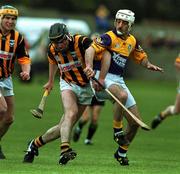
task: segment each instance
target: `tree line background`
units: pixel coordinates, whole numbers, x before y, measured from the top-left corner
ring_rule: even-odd
[[[180,5],[180,1],[178,0],[117,0],[102,0],[68,0],[59,0],[61,1],[54,0],[48,1],[50,0],[18,0],[14,1],[6,0],[5,1],[1,1],[1,4],[12,4],[14,5],[23,6],[27,8],[31,8],[40,10],[43,9],[53,9],[58,11],[61,12],[76,13],[81,14],[93,14],[95,10],[99,5],[99,4],[103,4],[107,6],[111,13],[110,14],[113,18],[115,14],[118,9],[127,8],[131,9],[131,10],[135,11],[136,15],[136,21],[140,21],[144,19],[166,20],[169,21],[179,21],[180,17],[180,13],[179,9]],[[27,13],[24,10],[23,13]]]
[[[18,0],[14,1],[10,0],[1,0],[0,5],[4,5],[7,4],[15,6],[19,11],[20,16],[38,17],[53,18],[62,18],[81,19],[86,21],[89,25],[92,33],[96,31],[95,22],[95,16],[96,10],[100,4],[104,4],[108,9],[110,13],[109,19],[112,26],[113,26],[114,17],[116,13],[119,9],[129,9],[135,12],[136,20],[132,30],[133,34],[135,34],[136,38],[140,41],[142,46],[148,54],[148,56],[153,63],[159,65],[165,69],[165,74],[150,73],[139,66],[135,65],[134,63],[130,63],[130,65],[127,71],[127,76],[130,77],[144,78],[161,80],[166,79],[174,80],[175,78],[174,66],[173,66],[175,57],[178,55],[180,43],[180,13],[179,9],[180,5],[180,0],[110,0],[58,0],[60,1],[54,0]]]

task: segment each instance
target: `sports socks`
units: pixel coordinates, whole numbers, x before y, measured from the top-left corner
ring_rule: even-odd
[[[40,137],[35,138],[33,142],[33,145],[38,148],[41,147],[47,143],[43,142],[42,137],[43,136],[38,136]]]
[[[81,130],[87,122],[85,121],[80,120],[78,124],[78,125]]]
[[[91,123],[89,126],[88,130],[87,139],[91,140],[97,129],[97,124],[95,124]]]
[[[126,154],[128,150],[128,145],[121,145],[123,146],[119,146],[118,151],[118,155],[122,157],[126,157],[128,155]]]
[[[123,125],[122,121],[117,121],[113,120],[113,125],[114,135],[116,136],[118,134],[123,132]]]
[[[69,150],[70,149],[70,145],[69,142],[63,142],[63,144],[62,142],[60,146],[61,152],[61,154]]]
[[[161,122],[164,118],[162,114],[162,112],[157,115],[157,119]]]

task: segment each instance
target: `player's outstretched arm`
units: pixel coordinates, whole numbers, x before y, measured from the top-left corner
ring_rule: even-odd
[[[164,72],[163,68],[160,68],[160,67],[153,64],[149,62],[150,61],[146,58],[147,59],[142,60],[141,65],[150,70],[155,71]]]

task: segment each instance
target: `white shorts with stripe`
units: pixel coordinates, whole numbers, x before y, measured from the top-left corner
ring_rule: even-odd
[[[136,103],[136,102],[134,98],[126,85],[124,81],[123,77],[121,77],[118,75],[113,74],[109,73],[106,75],[105,82],[105,87],[108,88],[112,85],[115,84],[121,87],[128,93],[128,97],[125,105],[127,107],[125,108],[129,108],[135,105]],[[96,92],[95,94],[97,98],[97,99],[102,100],[108,99],[112,99],[110,95],[105,91],[99,91],[101,92]],[[96,77],[98,79],[100,71],[98,71],[97,70],[95,78]]]
[[[91,84],[87,84],[85,87],[81,87],[75,84],[71,83],[67,83],[65,80],[61,79],[60,80],[60,89],[61,91],[66,90],[67,90],[67,89],[72,91],[76,94],[77,98],[79,104],[84,105],[90,105],[92,100],[92,98],[94,95],[93,91],[90,85]]]
[[[13,89],[13,85],[11,76],[7,78],[4,78],[0,79],[0,95],[5,96],[5,97],[8,96],[13,96],[14,94]]]

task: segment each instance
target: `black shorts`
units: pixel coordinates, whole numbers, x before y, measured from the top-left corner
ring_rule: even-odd
[[[92,98],[91,105],[89,106],[101,105],[99,106],[104,106],[105,105],[105,101],[98,101],[95,96]]]

